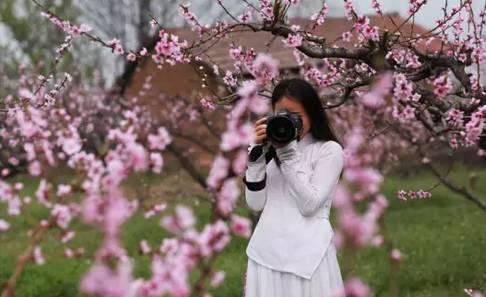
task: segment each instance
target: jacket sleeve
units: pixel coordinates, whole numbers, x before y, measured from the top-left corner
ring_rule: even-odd
[[[281,171],[290,187],[290,193],[295,199],[302,216],[311,216],[325,203],[338,181],[343,168],[344,159],[343,150],[340,144],[334,141],[326,141],[319,149],[319,155],[313,171],[306,170],[301,166],[303,162],[300,151],[297,146],[297,141],[294,140],[282,148],[276,148],[277,155],[281,162]]]
[[[257,159],[253,161],[249,160],[243,181],[245,184],[245,197],[248,207],[254,211],[259,211],[263,210],[266,200],[266,194],[267,190],[266,185],[266,167],[265,154],[267,150],[267,146],[263,146],[263,150],[261,154]],[[249,153],[255,148],[256,144],[251,144],[249,147]]]

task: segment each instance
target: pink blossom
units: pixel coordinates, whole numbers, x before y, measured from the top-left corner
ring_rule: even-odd
[[[417,191],[411,191],[411,190],[407,192],[408,191],[400,190],[398,192],[398,198],[402,200],[407,200],[407,197],[411,199],[415,199],[418,198],[423,199],[431,197],[433,195],[429,192],[421,189]]]
[[[107,163],[107,174],[104,176],[102,181],[106,188],[107,187],[113,187],[119,184],[126,177],[128,173],[125,166],[122,161],[117,159],[112,159],[114,160],[109,160]]]
[[[80,32],[85,33],[92,31],[92,27],[88,25],[84,24],[81,24],[80,27]]]
[[[71,185],[59,184],[57,187],[57,196],[64,196],[68,195],[71,191],[72,188]]]
[[[166,62],[174,66],[177,63],[186,63],[190,60],[185,56],[184,51],[188,44],[186,41],[179,42],[179,37],[175,35],[167,33],[163,30],[160,30],[159,33],[160,38],[155,47],[155,51],[156,53],[153,57],[154,61],[159,64]]]
[[[150,160],[153,172],[159,174],[162,172],[162,168],[164,164],[164,160],[161,154],[159,153],[153,152],[151,153],[150,154]]]
[[[21,199],[17,196],[14,197],[8,200],[8,206],[7,213],[12,216],[17,216],[21,214],[21,209],[22,203]]]
[[[227,69],[225,76],[223,78],[224,83],[227,85],[232,87],[236,86],[237,81],[232,72],[228,70]]]
[[[18,122],[21,133],[28,139],[30,139],[41,132],[41,130],[39,126],[29,118],[28,120],[25,114],[22,110],[17,110],[15,111],[16,121]]]
[[[371,243],[372,245],[378,247],[383,245],[384,241],[384,239],[382,235],[377,235],[372,238]]]
[[[269,109],[268,105],[264,98],[258,94],[258,85],[256,81],[252,80],[250,81],[244,81],[241,86],[238,90],[238,95],[240,95],[243,101],[248,108],[253,112],[259,115],[266,113]],[[237,109],[237,107],[234,108]]]
[[[236,234],[245,238],[249,238],[251,234],[251,222],[249,219],[236,215],[232,215],[231,218],[231,231]]]
[[[462,128],[464,124],[464,112],[460,110],[453,108],[446,112],[446,118],[445,118],[450,127],[458,128]]]
[[[384,105],[385,103],[384,97],[387,95],[392,87],[393,82],[393,78],[391,73],[387,72],[380,77],[377,83],[373,86],[371,90],[363,95],[360,99],[363,105],[371,109],[378,109]]]
[[[84,24],[82,24],[79,26],[73,25],[68,21],[64,21],[60,19],[56,16],[51,14],[51,13],[42,12],[41,15],[48,18],[51,22],[70,35],[76,37],[83,33],[87,33],[93,29],[88,25]]]
[[[252,73],[255,77],[257,82],[261,85],[265,85],[271,81],[275,77],[279,74],[279,64],[278,60],[274,59],[269,55],[265,54],[258,54],[253,63],[252,68]]]
[[[303,66],[305,63],[305,58],[307,57],[298,50],[296,49],[293,50],[293,55],[299,66]]]
[[[209,188],[216,188],[219,184],[222,179],[227,176],[230,164],[230,163],[225,157],[220,154],[219,153],[214,160],[206,182],[207,182]]]
[[[400,73],[395,73],[394,75],[395,81],[394,96],[395,98],[404,102],[408,101],[412,98],[413,92],[413,85],[406,78],[404,74]]]
[[[348,31],[342,33],[342,38],[344,42],[349,42],[351,41],[352,33]]]
[[[18,191],[22,190],[24,188],[24,184],[21,182],[16,182],[14,185],[14,189]]]
[[[242,46],[235,47],[234,43],[233,45],[232,43],[229,50],[229,53],[230,57],[236,61],[240,62],[244,60],[244,50]]]
[[[73,239],[75,236],[75,232],[73,231],[69,231],[65,233],[61,239],[61,241],[62,243],[66,243]]]
[[[467,145],[472,145],[479,141],[480,137],[481,134],[484,129],[486,116],[486,106],[484,105],[483,105],[476,111],[471,114],[471,118],[469,122],[465,125],[466,139]]]
[[[37,265],[43,265],[45,262],[45,260],[42,253],[41,247],[37,245],[34,249],[32,254],[34,261]]]
[[[226,224],[221,220],[219,220],[212,224],[206,225],[201,233],[201,235],[198,239],[198,246],[202,255],[208,257],[212,255],[216,252],[222,251],[227,245],[230,241],[229,230]]]
[[[405,106],[400,112],[400,110],[397,106],[393,106],[392,111],[392,117],[400,122],[400,123],[404,124],[411,123],[409,122],[415,119],[415,108],[409,105]]]
[[[345,15],[346,15],[347,20],[349,20],[349,21],[353,19],[353,15],[355,14],[355,9],[353,4],[351,0],[344,0]]]
[[[366,217],[376,221],[382,216],[385,210],[388,206],[389,204],[387,199],[382,194],[378,194],[372,202],[368,204],[368,208],[366,213],[365,214]]]
[[[219,147],[224,151],[229,151],[241,146],[245,145],[251,142],[253,138],[253,127],[250,123],[246,123],[241,125],[235,129],[230,129],[223,133],[221,142]]]
[[[370,193],[376,193],[379,187],[383,180],[383,176],[376,170],[372,168],[350,168],[344,172],[345,179],[353,183],[360,184],[364,188]]]
[[[446,74],[436,78],[433,82],[434,90],[434,94],[440,98],[442,98],[446,96],[452,89],[452,84],[447,74]]]
[[[219,209],[223,215],[228,215],[232,211],[239,196],[240,192],[236,179],[236,178],[225,179],[220,191],[217,196],[218,199],[217,204]]]
[[[108,237],[113,237],[114,239],[118,235],[120,226],[131,216],[130,205],[128,201],[123,197],[123,193],[119,189],[115,188],[110,188],[108,194],[104,197],[105,201],[101,210],[103,217],[103,230]]]
[[[117,39],[115,38],[106,43],[112,48],[112,52],[116,54],[117,55],[122,55],[124,54],[124,50],[119,39]]]
[[[48,192],[49,188],[47,183],[45,179],[41,179],[41,180],[35,194],[39,203],[44,206],[49,208],[51,207],[51,203],[49,201],[49,194]]]
[[[197,31],[200,36],[205,30],[205,28],[201,26],[197,20],[196,16],[193,12],[189,11],[190,3],[188,3],[186,4],[179,5],[179,15],[183,16],[185,19],[190,25],[192,29]]]
[[[195,219],[192,211],[193,210],[185,206],[178,205],[175,210],[175,214],[170,216],[166,216],[161,220],[161,224],[164,228],[173,233],[178,233],[185,230],[193,227],[195,223]]]
[[[352,202],[350,198],[351,196],[347,188],[342,185],[343,184],[338,183],[336,189],[333,200],[333,205],[337,208],[348,208],[351,203]]]
[[[353,210],[349,209],[343,209],[339,214],[339,225],[341,230],[345,235],[351,245],[355,247],[362,247],[370,242],[376,230],[376,226],[374,221],[369,217],[364,217],[362,218],[356,214]]]
[[[261,17],[266,21],[270,21],[273,20],[274,15],[273,12],[273,4],[271,0],[259,0],[259,4],[260,10],[259,12]]]
[[[172,139],[168,131],[165,127],[159,127],[157,131],[157,134],[151,134],[148,136],[149,148],[153,150],[156,149],[160,150],[164,150],[168,144],[169,145],[172,141]]]
[[[329,8],[327,3],[324,3],[322,8],[319,12],[314,14],[311,16],[311,20],[316,22],[317,25],[323,25],[325,21],[325,19],[329,11]]]
[[[142,242],[141,240],[139,244],[139,248],[141,252],[141,253],[145,255],[151,253],[151,248],[147,241],[146,240],[142,240]]]
[[[0,232],[4,232],[8,230],[9,230],[10,226],[10,224],[6,221],[2,219],[0,219]]]
[[[55,216],[56,222],[57,224],[60,228],[65,229],[67,228],[72,218],[71,210],[67,206],[59,204],[55,204],[53,208],[52,209],[51,214],[54,218]]]
[[[219,271],[214,273],[213,272],[210,283],[212,287],[218,287],[223,281],[225,277],[225,272],[223,271]]]
[[[137,292],[140,288],[141,282],[133,281],[132,276],[132,265],[130,261],[124,261],[118,263],[116,270],[112,270],[107,266],[101,263],[97,263],[86,273],[81,281],[80,286],[81,291],[90,295],[117,297],[133,297],[138,296]]]
[[[425,4],[426,2],[426,0],[410,0],[409,3],[409,14],[411,15],[415,14],[415,12],[419,10],[421,6]]]
[[[63,253],[66,258],[73,258],[74,256],[74,251],[73,253],[72,249],[68,248],[65,248],[64,251],[64,253]]]
[[[129,143],[126,147],[127,154],[129,159],[127,160],[128,162],[127,166],[128,166],[132,167],[134,171],[138,172],[143,171],[147,169],[149,165],[148,154],[146,150],[145,151],[145,147],[140,144],[133,142]]]
[[[151,207],[148,211],[144,213],[144,217],[147,218],[148,218],[152,217],[161,212],[167,208],[167,203],[163,202],[164,203],[157,204]]]
[[[15,166],[19,165],[20,161],[16,157],[12,156],[13,157],[9,157],[8,160],[9,163]]]
[[[369,287],[359,279],[355,277],[352,277],[346,281],[344,288],[341,292],[339,292],[335,295],[333,296],[338,297],[367,297],[371,295],[371,293]]]
[[[243,149],[238,152],[238,153],[232,164],[232,168],[235,173],[238,174],[238,175],[243,173],[246,169],[246,167],[248,159],[248,152],[244,149]]]
[[[406,68],[410,68],[414,69],[419,68],[422,64],[419,60],[418,56],[412,51],[408,49],[400,48],[394,48],[389,51],[386,56],[386,59],[393,59],[395,63],[401,66]]]
[[[132,52],[130,52],[127,56],[127,60],[130,61],[136,61],[137,57],[136,54],[135,54]]]
[[[215,105],[212,101],[205,98],[202,98],[200,101],[201,105],[205,108],[209,110],[213,110],[215,109]]]
[[[303,41],[303,37],[299,34],[289,34],[285,40],[283,40],[283,43],[288,47],[297,47],[301,46]]]
[[[407,200],[406,198],[406,194],[407,192],[403,190],[399,190],[397,194],[398,198],[401,200]]]
[[[28,166],[28,170],[30,175],[35,176],[40,176],[40,175],[42,172],[42,167],[40,162],[36,160],[30,162]]]
[[[375,10],[378,15],[382,15],[383,13],[382,14],[382,9],[381,4],[377,1],[379,0],[372,0],[372,6],[374,10]]]
[[[254,61],[256,57],[256,54],[253,49],[254,48],[246,49],[241,46],[236,47],[234,44],[231,44],[229,51],[229,54],[232,59],[235,60],[234,67],[238,69],[242,67],[242,65],[244,65],[250,68]],[[217,74],[218,70],[214,72]],[[227,72],[227,74],[232,72]]]
[[[325,74],[315,67],[310,67],[304,74],[307,80],[316,82],[320,87],[326,87],[331,85],[333,81],[331,77],[332,74],[328,73]]]
[[[238,19],[243,23],[248,23],[252,21],[252,10],[247,10],[247,11],[242,14],[243,15],[238,16]]]
[[[59,140],[62,144],[63,151],[68,155],[72,155],[80,151],[81,149],[81,142],[79,139],[75,138],[69,138],[65,139],[61,139]]]
[[[365,16],[360,16],[362,17],[358,17],[357,21],[355,22],[354,26],[360,34],[359,36],[360,40],[360,41],[367,40],[379,41],[379,31],[377,26],[372,26],[371,27],[369,18]]]
[[[397,262],[400,262],[402,258],[402,256],[401,252],[397,249],[393,249],[390,254],[391,259]]]

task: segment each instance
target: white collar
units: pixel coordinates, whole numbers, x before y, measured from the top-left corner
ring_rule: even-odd
[[[314,137],[313,137],[311,132],[309,131],[304,137],[297,142],[299,147],[307,146],[309,144],[314,142],[315,141]]]

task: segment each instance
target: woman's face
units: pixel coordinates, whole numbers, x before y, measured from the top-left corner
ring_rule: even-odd
[[[274,108],[274,112],[277,111],[284,109],[288,109],[290,112],[294,112],[299,114],[301,116],[303,124],[303,129],[302,133],[301,138],[303,137],[309,132],[310,128],[310,119],[304,108],[301,103],[296,100],[289,99],[288,97],[282,97],[281,99],[276,102]]]

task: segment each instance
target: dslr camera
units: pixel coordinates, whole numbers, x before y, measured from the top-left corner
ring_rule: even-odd
[[[302,132],[303,126],[302,118],[298,113],[292,112],[286,109],[282,109],[274,113],[270,113],[267,117],[267,122],[266,120],[267,127],[266,129],[267,139],[276,144],[280,144],[284,145],[297,138],[299,138]]]

